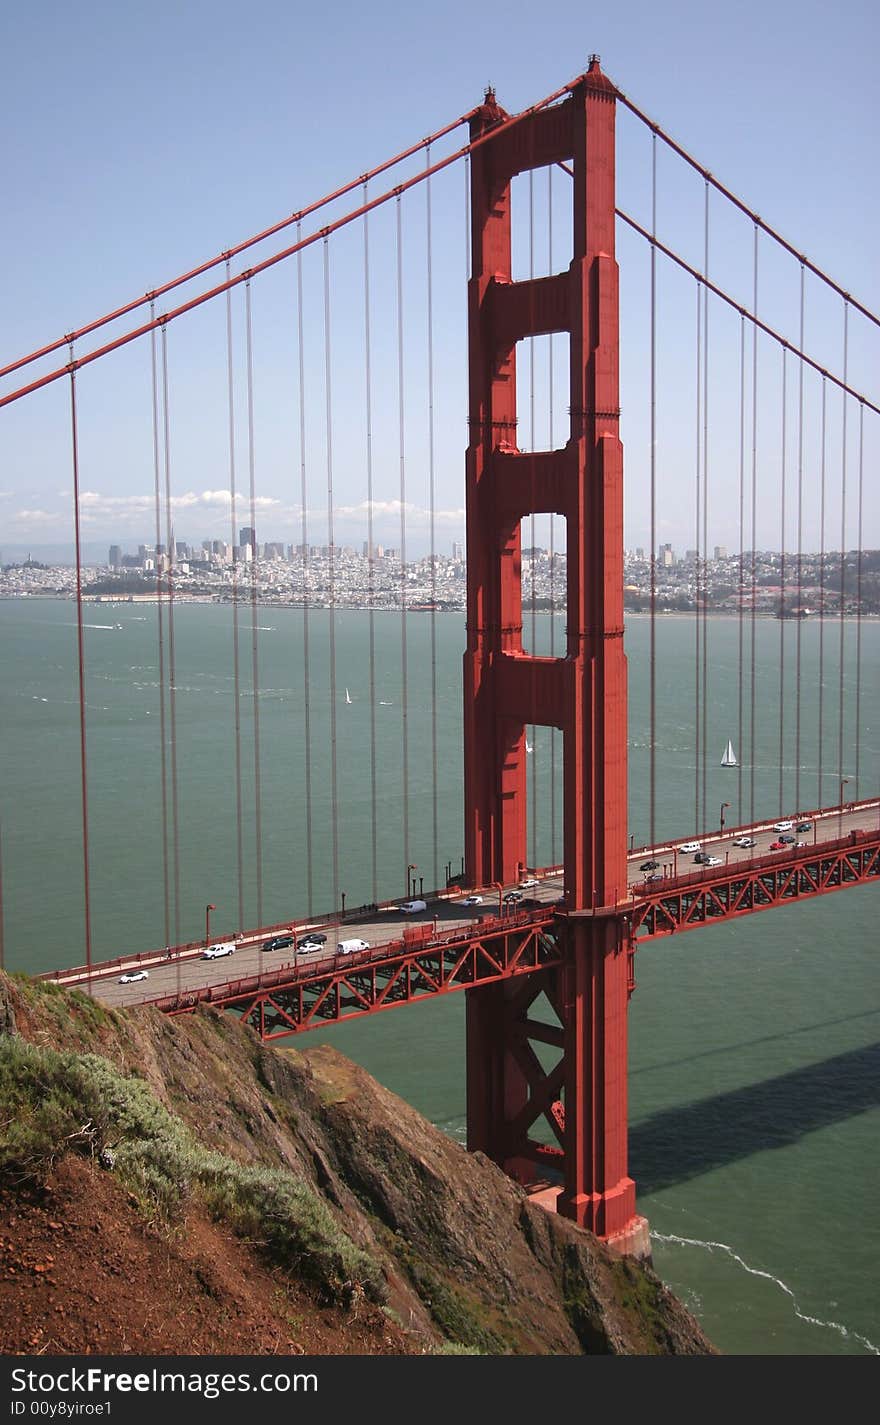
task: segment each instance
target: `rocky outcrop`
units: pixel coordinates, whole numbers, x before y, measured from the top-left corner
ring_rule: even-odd
[[[112,1148],[112,1168],[127,1203],[150,1216],[152,1228],[174,1234],[186,1213],[201,1212],[240,1241],[262,1241],[261,1261],[299,1301],[310,1291],[317,1310],[357,1311],[384,1326],[377,1349],[417,1353],[447,1349],[512,1354],[716,1354],[697,1323],[648,1266],[615,1256],[590,1234],[536,1205],[485,1157],[467,1152],[330,1046],[279,1048],[263,1045],[232,1017],[209,1011],[172,1020],[148,1009],[109,1013],[84,996],[0,975],[0,1092],[27,1106],[26,1076],[32,1071],[81,1108],[92,1135],[60,1145],[45,1172],[15,1177],[0,1140],[0,1167],[8,1192],[47,1188],[65,1152],[88,1156],[97,1173],[102,1149]],[[348,1350],[341,1324],[338,1351]]]

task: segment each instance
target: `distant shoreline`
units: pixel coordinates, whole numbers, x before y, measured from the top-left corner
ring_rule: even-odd
[[[802,618],[781,619],[768,610],[736,610],[708,609],[703,616],[712,619],[735,620],[739,617],[798,625],[827,621],[836,624],[869,619],[880,619],[880,612],[845,613],[842,620],[837,613],[830,611],[821,616],[817,610]],[[142,607],[169,606],[169,598],[149,594],[117,599],[106,596],[83,596],[82,602],[91,609],[100,608],[112,609]],[[5,592],[0,589],[0,600],[5,602],[28,601],[75,603],[75,596],[36,592]],[[307,604],[289,600],[258,601],[258,606],[265,612],[274,609],[289,609],[314,613],[330,611],[331,605],[316,602]],[[173,606],[200,605],[230,608],[234,601],[207,595],[179,593],[173,597]],[[333,612],[359,612],[400,616],[400,607],[378,606],[347,602],[333,604]],[[466,609],[431,609],[413,607],[406,610],[408,615],[433,614],[466,618]],[[692,619],[698,616],[698,610],[656,610],[655,619],[676,618]],[[524,606],[523,617],[556,615],[564,618],[566,610],[534,609]],[[624,619],[651,620],[650,610],[624,610]],[[250,597],[246,594],[237,601],[239,609],[250,607]]]

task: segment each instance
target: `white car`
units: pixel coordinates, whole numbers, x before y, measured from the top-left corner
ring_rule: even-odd
[[[533,877],[528,877],[519,881],[518,885],[520,889],[526,889],[538,886],[539,883],[537,879]]]
[[[236,948],[234,942],[223,942],[206,948],[202,953],[201,958],[212,960],[233,954]]]
[[[119,978],[119,984],[127,984],[147,979],[150,973],[145,969],[140,970],[126,973]]]
[[[734,840],[733,845],[739,848],[744,849],[752,848],[756,846],[756,838],[749,836],[741,836]]]
[[[370,948],[368,942],[360,938],[351,938],[338,943],[337,948],[337,952],[341,954],[349,954]]]
[[[415,899],[402,903],[399,908],[404,914],[412,914],[427,910],[427,902],[423,899]]]
[[[773,829],[778,832],[792,831],[793,827],[793,823],[792,820],[781,820],[775,824]]]
[[[465,897],[461,903],[465,906],[483,905],[483,896],[478,894],[472,894]]]
[[[681,844],[677,849],[679,853],[687,854],[697,852],[701,850],[701,844],[697,841],[692,841]]]
[[[702,864],[705,866],[715,866],[721,864],[721,858],[713,855],[704,855]]]

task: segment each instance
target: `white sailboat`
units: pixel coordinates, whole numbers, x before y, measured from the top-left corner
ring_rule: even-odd
[[[345,699],[347,704],[352,705],[352,699],[351,699],[348,687],[346,687],[345,692]]]
[[[735,767],[739,765],[732,745],[732,741],[728,739],[727,745],[721,760],[722,767]]]

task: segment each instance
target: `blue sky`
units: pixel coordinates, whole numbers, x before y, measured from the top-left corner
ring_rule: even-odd
[[[876,238],[878,229],[876,53],[880,30],[874,5],[847,0],[832,11],[809,0],[717,7],[693,3],[657,5],[621,0],[606,13],[572,2],[480,8],[454,0],[438,9],[392,4],[188,3],[63,5],[51,2],[6,9],[0,39],[0,108],[5,139],[0,156],[7,220],[0,231],[0,365],[218,252],[362,172],[478,103],[488,82],[509,111],[525,107],[580,73],[592,51],[624,92],[758,213],[875,312],[880,307]],[[120,359],[102,387],[92,374],[81,376],[84,538],[127,543],[150,536],[153,459],[143,376],[147,347]],[[175,530],[178,538],[223,537],[230,529],[222,388],[225,353],[220,319],[189,339],[169,333],[173,378]],[[59,386],[0,414],[0,548],[67,539],[71,520],[67,395]],[[296,393],[269,372],[285,333],[270,330],[273,313],[294,294],[295,274],[291,268],[253,296],[257,360],[257,484],[266,514],[262,537],[296,538],[300,516]],[[331,261],[350,276],[334,289],[334,491],[341,537],[354,538],[365,495],[359,415],[346,394],[357,384],[363,333],[354,273],[362,259],[354,239]],[[461,182],[435,187],[436,361],[439,373],[460,368],[464,311],[463,236],[445,238],[460,222]],[[439,549],[460,536],[465,425],[453,375],[438,402],[435,459]],[[389,389],[388,448],[377,449],[376,489],[386,542],[399,543],[399,456],[392,432],[397,349],[376,312],[377,380]],[[658,537],[691,545],[689,452],[694,418],[688,394],[682,431],[664,425],[666,510]],[[419,411],[407,412],[407,535],[413,554],[424,547],[427,447]],[[851,323],[850,377],[877,400],[877,331]],[[724,490],[737,465],[714,457],[709,542],[735,544]],[[807,322],[826,359],[841,364],[841,314],[816,295]],[[247,483],[242,306],[236,307],[237,482]],[[425,317],[418,257],[423,217],[407,218],[407,307],[418,323]],[[721,352],[724,317],[713,315],[713,413],[722,445],[726,428],[714,387],[735,379],[736,351]],[[307,505],[316,538],[326,497],[326,441],[315,428]],[[633,492],[646,475],[645,429],[631,399],[626,451]],[[634,166],[618,188],[644,200],[649,154],[621,132],[621,157]],[[644,352],[644,259],[632,259],[627,300],[638,315],[629,346]],[[424,339],[406,336],[413,349],[410,400],[424,404]],[[687,315],[669,339],[668,365],[687,364],[691,329]],[[719,216],[713,261],[738,243],[749,261],[748,233],[727,232]],[[318,297],[307,326],[316,372],[322,363]],[[689,220],[695,256],[701,255],[700,194],[695,188]],[[841,466],[839,414],[829,417],[829,466]],[[777,498],[769,499],[757,542],[772,546]],[[853,415],[848,431],[851,516],[858,428]],[[393,225],[376,218],[374,251],[393,246]],[[866,503],[865,543],[879,543],[877,505]],[[393,276],[376,268],[376,302],[393,299]],[[316,373],[308,396],[313,428],[325,399]],[[691,297],[663,276],[666,306],[686,305]],[[645,529],[634,500],[626,542],[644,542]],[[762,352],[760,385],[779,383],[775,358]],[[678,192],[671,172],[659,199],[672,220]],[[872,463],[877,449],[875,417],[864,446]],[[320,288],[319,254],[306,282]],[[776,281],[766,267],[762,298]],[[768,434],[761,457],[773,461]],[[644,378],[637,359],[629,380]]]

